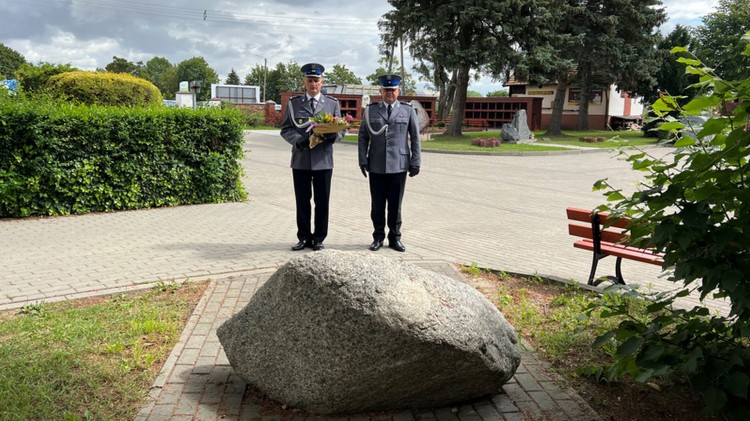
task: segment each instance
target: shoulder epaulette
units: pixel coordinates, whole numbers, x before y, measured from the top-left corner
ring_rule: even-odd
[[[289,98],[290,101],[294,99],[296,99],[302,97],[302,95],[296,95]]]
[[[405,105],[410,107],[412,106],[411,103],[402,101],[398,101],[403,105]]]
[[[334,96],[324,95],[325,97],[337,102],[338,102],[337,98],[333,97]]]

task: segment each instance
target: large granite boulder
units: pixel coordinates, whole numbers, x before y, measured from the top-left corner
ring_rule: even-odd
[[[500,138],[501,136],[501,142],[506,143],[518,143],[520,139],[519,133],[514,126],[508,123],[503,123],[501,130]]]
[[[225,322],[218,330],[219,339],[233,368],[248,382],[276,401],[317,414],[341,414],[371,411],[435,407],[495,393],[512,377],[520,362],[520,352],[515,331],[491,302],[467,284],[421,268],[368,253],[325,250],[294,258],[279,269],[257,292],[245,308]]]
[[[524,140],[530,140],[533,138],[533,134],[530,130],[527,123],[527,115],[526,110],[520,109],[515,112],[511,123],[518,133],[519,139]]]
[[[430,119],[428,114],[419,101],[415,100],[411,100],[410,104],[415,110],[418,119],[419,125],[419,130],[422,134],[429,125]]]
[[[514,113],[511,123],[507,123],[503,124],[500,139],[502,143],[531,143],[535,142],[533,135],[528,126],[527,121],[526,110],[520,109]]]

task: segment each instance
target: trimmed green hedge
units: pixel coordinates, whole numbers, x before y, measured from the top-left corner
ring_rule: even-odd
[[[235,110],[204,109],[195,110],[160,107],[142,108],[120,108],[0,99],[0,217],[24,217],[32,215],[64,215],[177,205],[245,200],[246,194],[241,184],[242,132],[243,115]]]
[[[139,106],[162,105],[162,95],[158,88],[147,80],[133,76],[129,74],[106,72],[71,71],[51,76],[46,82],[46,86],[52,95],[87,104],[109,105],[114,106]]]

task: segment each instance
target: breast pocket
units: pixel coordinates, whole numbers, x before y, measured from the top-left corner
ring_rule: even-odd
[[[393,130],[398,133],[402,133],[407,131],[408,126],[408,122],[409,122],[407,117],[397,116],[394,120],[396,121],[391,125]]]
[[[370,125],[373,131],[377,132],[378,131],[384,126],[388,123],[382,118],[374,118],[370,120]]]

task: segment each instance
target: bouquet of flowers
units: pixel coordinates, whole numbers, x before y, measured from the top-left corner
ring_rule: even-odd
[[[324,134],[330,134],[339,132],[348,129],[354,120],[348,113],[345,117],[334,117],[332,114],[320,113],[310,118],[311,123],[307,130],[308,132],[312,131],[310,138],[310,148],[313,148],[322,142]]]

